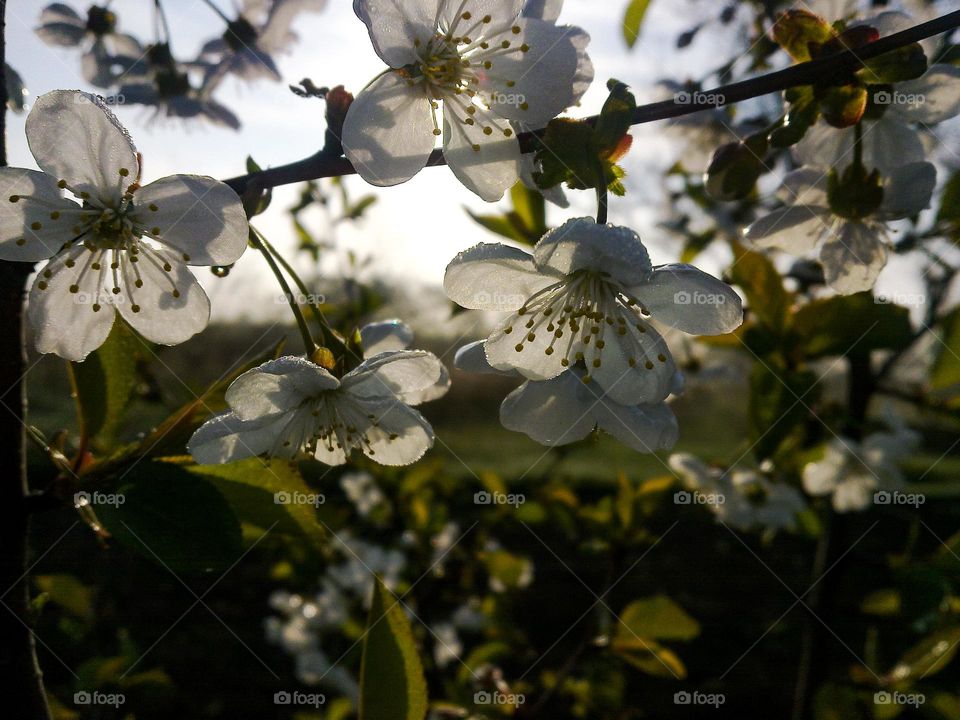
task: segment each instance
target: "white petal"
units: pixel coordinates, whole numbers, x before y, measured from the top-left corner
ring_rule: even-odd
[[[960,114],[960,67],[953,65],[942,63],[932,65],[921,78],[895,85],[898,95],[914,101],[908,104],[895,106],[898,113],[907,120],[927,124],[937,124]]]
[[[874,123],[865,123],[863,138],[863,162],[869,168],[877,168],[884,174],[888,174],[899,166],[910,163],[924,161],[925,152],[921,138],[917,131],[897,118],[895,114],[889,113]],[[840,166],[844,167],[853,161],[852,152]]]
[[[482,63],[488,55],[492,66],[482,78],[479,87],[492,111],[519,124],[523,130],[538,129],[576,102],[575,83],[581,58],[581,50],[589,41],[589,36],[580,29],[532,19],[516,22],[521,31],[518,35],[509,30],[502,37],[490,37],[491,50],[477,55]],[[516,50],[503,52],[500,42],[510,42]],[[521,52],[521,46],[528,49]]]
[[[288,415],[272,416],[253,421],[242,421],[230,411],[212,418],[197,429],[187,444],[187,450],[198,464],[222,464],[267,453],[274,447],[282,436],[289,419]]]
[[[527,0],[522,11],[522,15],[526,17],[538,19],[550,22],[556,21],[562,9],[564,0]]]
[[[78,235],[73,230],[78,221],[81,210],[77,204],[64,198],[54,179],[42,172],[6,167],[0,169],[0,259],[23,262],[34,262],[52,257],[68,241]]]
[[[824,208],[828,207],[828,173],[818,168],[801,168],[787,174],[783,179],[782,187],[778,192],[778,196],[788,205],[799,206],[803,205]]]
[[[230,265],[238,259],[247,247],[248,225],[240,198],[230,187],[210,177],[187,175],[172,175],[148,184],[135,192],[133,220],[150,235],[188,257],[188,265]]]
[[[868,227],[862,223],[845,222],[836,238],[824,244],[820,254],[820,261],[823,266],[827,284],[841,294],[851,294],[871,289],[887,260],[887,246],[877,230]]]
[[[474,125],[466,124],[451,107],[450,101],[445,101],[444,114],[444,156],[451,170],[464,186],[487,202],[495,202],[502,198],[506,190],[513,186],[519,178],[520,147],[515,134],[508,137],[504,134],[510,127],[503,121],[499,124],[478,118]],[[489,135],[484,133],[484,128],[491,131]]]
[[[594,409],[598,427],[629,447],[640,452],[649,453],[673,448],[679,436],[679,429],[675,415],[666,403],[644,404],[633,406],[620,405],[605,398]]]
[[[69,188],[76,194],[89,193],[91,198],[116,204],[126,188],[136,180],[139,174],[137,151],[125,129],[100,99],[90,94],[77,91],[58,90],[46,94],[37,99],[26,121],[26,133],[31,152],[42,170],[55,178],[65,180]]]
[[[548,380],[557,376],[568,366],[573,364],[573,351],[569,350],[571,330],[564,328],[567,337],[560,340],[555,339],[554,331],[549,331],[544,327],[533,329],[526,328],[527,317],[513,314],[499,324],[490,335],[484,346],[488,362],[493,368],[503,371],[515,370],[528,379],[537,380]],[[568,364],[564,366],[563,361],[567,360]],[[547,351],[553,345],[553,351]]]
[[[507,429],[524,433],[537,442],[547,446],[563,445],[583,439],[592,432],[596,424],[592,414],[592,408],[596,401],[590,393],[583,390],[581,381],[573,371],[564,373],[555,379],[543,382],[526,382],[507,396],[501,405],[500,412],[501,424]]]
[[[86,21],[72,8],[66,4],[56,2],[44,7],[40,14],[39,23],[44,24],[59,22],[68,23],[76,26],[85,27]]]
[[[656,268],[648,281],[631,289],[634,296],[651,315],[654,319],[684,332],[695,335],[717,335],[731,332],[741,325],[743,319],[741,299],[728,285],[691,265],[681,264],[671,264]]]
[[[181,343],[200,332],[208,325],[210,313],[210,303],[204,291],[186,265],[168,253],[155,255],[141,252],[136,263],[124,259],[121,263],[121,291],[118,310],[126,321],[141,335],[152,342],[164,345],[173,345]],[[137,287],[138,279],[142,284]]]
[[[709,467],[700,459],[689,453],[674,453],[669,458],[668,463],[672,471],[679,476],[685,487],[691,490],[705,490],[714,483],[714,475]]]
[[[634,317],[625,325],[626,333],[620,334],[620,325],[603,325],[601,336],[606,344],[599,356],[601,362],[599,367],[594,367],[597,356],[595,340],[591,351],[587,346],[583,351],[588,371],[597,383],[613,401],[626,405],[636,405],[642,403],[656,403],[668,397],[675,385],[676,365],[665,340],[648,323]]]
[[[458,370],[471,373],[494,374],[509,376],[517,376],[516,371],[504,371],[495,369],[488,361],[485,348],[486,340],[479,340],[459,348],[455,356],[454,365]]]
[[[434,384],[420,390],[403,392],[399,398],[406,404],[410,406],[416,406],[420,404],[438,399],[446,395],[449,391],[452,384],[452,380],[449,372],[445,366],[441,366],[441,372],[440,376]]]
[[[441,0],[440,27],[454,34],[463,35],[469,28],[477,25],[479,20],[487,16],[491,17],[491,22],[485,24],[484,37],[503,29],[512,27],[523,8],[524,0]],[[470,14],[465,18],[464,13]]]
[[[927,161],[907,164],[893,170],[886,180],[883,201],[880,211],[883,216],[892,219],[909,217],[928,207],[936,184],[936,167]]]
[[[849,475],[844,481],[839,484],[833,494],[832,503],[834,510],[841,513],[862,510],[870,506],[876,486],[875,478],[865,474]]]
[[[413,341],[413,332],[409,326],[400,320],[388,320],[367,324],[360,331],[364,357],[371,357],[382,352],[406,350]]]
[[[815,462],[808,463],[803,467],[802,476],[804,490],[809,494],[815,496],[820,496],[832,493],[836,488],[844,475],[849,450],[844,441],[835,438],[825,448],[823,458]]]
[[[377,54],[391,67],[399,68],[416,61],[414,41],[420,40],[422,44],[433,38],[435,34],[439,0],[354,0],[354,10],[358,17],[366,24],[371,41]]]
[[[318,396],[322,393],[336,389],[340,382],[324,369],[306,359],[292,356],[285,356],[267,362],[240,375],[226,391],[225,400],[236,415],[246,421],[295,409],[304,399]]]
[[[114,70],[114,59],[102,39],[97,39],[91,47],[81,56],[81,74],[88,83],[98,88],[110,88],[117,76]]]
[[[744,239],[754,246],[766,248],[775,247],[795,255],[802,255],[810,251],[828,228],[823,217],[827,211],[823,208],[806,206],[790,206],[775,210],[758,219],[744,230]]]
[[[799,163],[806,166],[812,166],[818,168],[830,168],[839,161],[841,157],[846,157],[848,162],[852,160],[852,146],[854,138],[854,129],[837,129],[821,120],[808,130],[794,148],[794,153]]]
[[[87,267],[88,254],[84,246],[75,246],[54,257],[37,276],[29,296],[28,317],[34,333],[36,349],[42,353],[53,353],[70,361],[81,361],[106,340],[115,319],[114,305],[101,302],[103,293],[98,280],[98,274]],[[69,267],[64,264],[68,261],[74,266]]]
[[[403,466],[412,464],[420,459],[433,446],[434,434],[431,426],[418,412],[399,402],[365,404],[366,410],[377,417],[377,425],[366,432],[370,448],[364,448],[364,453],[378,464],[389,466]]]
[[[885,37],[910,28],[915,24],[909,15],[901,12],[891,11],[887,11],[858,22],[852,23],[852,27],[863,26],[867,26],[872,27],[878,31],[881,37]],[[831,21],[836,18],[827,18]]]
[[[458,254],[447,266],[444,278],[444,290],[450,299],[465,308],[472,309],[503,311],[517,310],[535,293],[557,281],[556,277],[538,272],[531,255],[522,250],[501,244],[482,243]]]
[[[615,281],[626,287],[634,286],[646,280],[652,272],[652,266],[646,249],[637,234],[629,228],[610,225],[599,225],[590,218],[580,218],[567,221],[564,225],[550,231],[534,247],[534,258],[538,268],[548,268],[559,274],[567,275],[581,269],[605,272]]]
[[[343,143],[345,154],[364,180],[376,186],[390,186],[406,182],[424,168],[436,141],[430,103],[421,86],[408,86],[407,81],[395,72],[389,72],[375,80],[359,94],[349,108],[343,127]]]
[[[440,378],[444,368],[437,357],[430,352],[405,350],[396,352],[384,352],[364,361],[361,365],[344,376],[341,382],[344,390],[355,396],[365,398],[385,398],[402,397],[407,393],[416,393],[434,385]]]
[[[80,44],[86,36],[86,27],[63,22],[52,22],[37,27],[35,31],[38,37],[46,44],[64,47],[74,47]]]

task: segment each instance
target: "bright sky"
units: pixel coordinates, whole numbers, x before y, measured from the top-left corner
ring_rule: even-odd
[[[179,171],[223,178],[243,173],[245,157],[250,153],[262,166],[279,165],[312,154],[323,141],[323,103],[294,96],[285,85],[309,76],[318,86],[342,84],[355,92],[385,67],[373,51],[362,23],[353,14],[351,0],[330,0],[322,14],[302,14],[294,26],[301,39],[290,54],[277,59],[285,83],[260,82],[250,85],[231,78],[215,95],[241,117],[244,126],[237,132],[201,123],[149,123],[150,110],[141,106],[118,107],[117,115],[128,128],[145,159],[145,182]],[[445,266],[457,252],[478,242],[497,240],[465,216],[464,205],[485,213],[496,211],[463,188],[446,168],[426,169],[406,185],[377,191],[380,199],[362,223],[337,230],[341,261],[347,250],[375,256],[370,273],[415,284],[440,284]],[[743,26],[711,24],[685,53],[674,50],[675,38],[706,13],[716,15],[719,6],[711,0],[664,0],[652,3],[638,48],[626,52],[619,23],[626,0],[567,0],[560,21],[584,27],[592,36],[590,51],[598,77],[576,114],[596,113],[605,96],[605,81],[613,76],[633,86],[639,102],[657,99],[655,84],[660,78],[687,79],[714,67],[743,31]],[[636,127],[634,149],[630,156],[627,199],[612,202],[611,221],[633,226],[648,243],[655,264],[675,260],[678,248],[656,224],[662,217],[661,169],[673,163],[677,147],[664,136],[665,122]],[[28,0],[7,5],[8,62],[20,72],[33,98],[57,88],[87,88],[79,74],[79,52],[43,45],[32,31],[45,0]],[[196,271],[213,298],[214,319],[262,318],[284,312],[274,300],[278,292],[260,257],[248,252],[227,279],[215,280],[205,268]],[[173,27],[173,51],[178,58],[192,58],[203,41],[222,34],[222,22],[198,0],[163,0]],[[285,209],[295,201],[296,187],[277,190],[271,210],[255,222],[281,249],[293,247],[293,233]],[[154,38],[152,0],[124,0],[113,4],[123,30],[147,42]],[[24,115],[8,115],[9,164],[36,168],[23,136]],[[596,212],[591,193],[577,193],[571,210],[552,209],[551,223]],[[358,178],[348,180],[354,198],[371,190]],[[325,273],[337,272],[338,260],[322,265]],[[302,256],[297,263],[309,275],[311,263]],[[82,15],[87,4],[68,0]],[[232,0],[215,0],[229,13]]]

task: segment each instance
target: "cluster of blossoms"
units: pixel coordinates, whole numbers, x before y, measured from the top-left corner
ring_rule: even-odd
[[[223,79],[232,75],[246,80],[267,79],[279,81],[280,76],[274,57],[297,40],[290,27],[300,12],[319,12],[325,8],[327,0],[246,0],[234,20],[217,11],[226,27],[222,35],[203,44],[197,57],[188,61],[177,61],[171,52],[166,17],[161,16],[158,26],[164,34],[153,43],[145,46],[132,35],[119,32],[117,14],[108,6],[91,5],[84,18],[69,6],[58,2],[43,8],[35,31],[40,39],[53,46],[82,48],[83,52],[81,67],[85,80],[95,87],[116,90],[110,101],[119,104],[135,104],[154,108],[155,117],[202,118],[214,124],[237,129],[241,125],[237,115],[211,97]]]
[[[457,362],[462,369],[477,371],[491,370],[516,373],[528,380],[504,401],[500,418],[507,428],[519,430],[545,445],[560,445],[580,440],[598,427],[641,452],[670,448],[677,439],[676,420],[664,401],[683,386],[666,342],[649,319],[683,332],[698,335],[722,334],[736,329],[742,322],[741,299],[729,286],[688,264],[653,266],[639,236],[627,228],[598,224],[589,218],[579,218],[547,233],[529,253],[503,244],[481,244],[459,254],[447,267],[443,285],[449,298],[465,308],[510,313],[484,342],[461,349]]]
[[[797,516],[807,508],[801,493],[792,485],[772,479],[764,473],[752,470],[732,470],[725,473],[709,466],[690,454],[678,453],[670,456],[669,465],[679,478],[684,488],[698,498],[697,503],[709,508],[719,522],[744,532],[756,530],[791,531],[797,527]]]
[[[418,461],[433,444],[435,434],[426,419],[412,407],[443,395],[449,386],[449,378],[440,360],[427,351],[406,350],[412,335],[403,323],[393,322],[362,329],[361,334],[377,341],[364,351],[364,356],[357,366],[339,378],[308,358],[287,356],[272,360],[241,375],[228,387],[225,398],[230,409],[202,425],[188,443],[188,449],[199,464],[225,463],[262,454],[291,459],[304,450],[328,465],[343,465],[355,449],[382,465],[407,465]]]
[[[827,284],[842,295],[872,289],[887,260],[889,244],[888,222],[915,216],[928,207],[936,185],[936,168],[924,159],[928,145],[921,131],[933,136],[932,127],[960,114],[960,66],[935,62],[918,78],[890,84],[866,84],[866,110],[853,126],[820,119],[794,147],[795,158],[804,167],[787,175],[779,194],[784,206],[757,220],[744,230],[745,239],[759,247],[780,249],[800,257],[818,249]],[[911,27],[910,17],[898,12],[889,12],[855,23],[851,28],[872,28],[882,37]],[[843,7],[832,10],[848,16],[853,8],[846,2]]]
[[[577,103],[592,81],[593,69],[585,50],[590,38],[581,29],[554,24],[563,2],[511,0],[410,0],[401,4],[390,0],[354,0],[354,11],[367,26],[375,50],[389,67],[360,93],[348,111],[343,128],[343,149],[360,175],[375,186],[391,186],[407,181],[424,168],[438,138],[442,136],[445,159],[457,178],[469,189],[487,201],[497,201],[521,176],[521,155],[517,132],[541,127],[564,110]]]
[[[166,346],[183,342],[206,327],[210,313],[210,302],[187,265],[228,265],[239,259],[247,245],[248,225],[240,199],[229,187],[210,177],[176,174],[141,186],[141,158],[127,132],[99,97],[78,91],[60,90],[39,97],[26,120],[26,132],[30,149],[41,171],[0,167],[3,200],[0,204],[0,259],[30,263],[50,259],[37,275],[29,296],[28,314],[38,350],[79,362],[104,342],[118,315],[146,339]],[[63,196],[64,189],[73,194],[80,203]]]
[[[876,493],[886,493],[898,491],[905,486],[905,479],[899,467],[900,463],[919,447],[920,435],[895,420],[890,420],[891,427],[889,431],[873,433],[858,441],[845,437],[836,437],[825,446],[822,458],[804,465],[802,476],[804,490],[812,496],[830,496],[833,509],[838,512],[862,511],[874,504]]]

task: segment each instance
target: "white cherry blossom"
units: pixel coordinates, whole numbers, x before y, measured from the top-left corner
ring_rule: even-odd
[[[30,148],[42,172],[17,168],[0,168],[0,259],[24,262],[50,261],[39,271],[29,296],[28,312],[38,350],[79,362],[106,340],[118,311],[125,322],[149,341],[169,345],[183,342],[208,325],[210,301],[186,265],[225,265],[235,262],[246,249],[248,226],[239,197],[229,187],[212,178],[192,175],[172,175],[140,187],[141,159],[128,134],[98,97],[81,92],[60,90],[39,97],[26,121],[26,133]],[[65,188],[75,195],[83,204],[62,197]]]
[[[828,194],[828,172],[815,168],[802,168],[785,176],[780,196],[789,204],[758,219],[744,231],[744,238],[755,246],[766,248],[774,247],[795,255],[806,255],[819,247],[819,258],[828,284],[839,293],[850,294],[871,289],[887,261],[889,241],[886,222],[912,216],[928,206],[936,183],[936,168],[924,161],[893,168],[884,179],[882,203],[873,214],[862,218],[841,217],[831,210]]]
[[[648,321],[648,316],[681,331],[697,335],[728,333],[742,323],[741,299],[729,286],[689,265],[676,264],[653,267],[640,238],[629,228],[597,224],[590,218],[572,220],[545,235],[530,252],[500,244],[481,244],[459,254],[447,267],[443,285],[449,298],[466,308],[511,313],[489,336],[484,350],[491,365],[499,370],[514,369],[530,380],[549,380],[579,365],[586,369],[582,382],[597,382],[600,393],[625,406],[659,402],[669,396],[676,369],[666,342]]]
[[[530,10],[535,17],[523,15],[524,0],[406,0],[354,0],[355,13],[366,24],[375,50],[389,67],[359,94],[347,113],[343,133],[344,151],[364,180],[381,187],[408,181],[424,167],[438,137],[443,136],[444,156],[455,175],[469,189],[487,201],[497,201],[519,178],[520,150],[516,131],[541,126],[579,100],[594,75],[585,51],[589,38],[581,29],[554,24],[558,3]]]
[[[864,510],[873,503],[876,491],[897,491],[905,485],[905,479],[898,465],[920,445],[920,435],[904,426],[896,426],[891,431],[871,433],[860,442],[844,437],[836,437],[827,444],[822,458],[805,465],[802,472],[804,491],[813,496],[831,496],[832,507],[839,513]]]
[[[432,445],[435,436],[429,423],[408,404],[418,402],[423,390],[436,384],[443,369],[437,357],[422,351],[380,352],[340,378],[305,358],[286,356],[266,363],[239,376],[228,389],[225,397],[230,411],[210,419],[192,437],[187,447],[198,464],[224,463],[257,455],[292,458],[304,450],[328,465],[343,465],[355,449],[383,465],[408,465],[419,460]]]
[[[559,446],[582,440],[595,430],[603,431],[634,450],[648,453],[672,448],[677,441],[679,432],[675,416],[665,401],[632,405],[621,405],[602,393],[595,383],[584,383],[585,370],[581,367],[575,367],[548,381],[527,381],[505,398],[500,409],[500,419],[503,426],[510,430],[523,433],[544,446]],[[478,341],[460,348],[455,359],[456,368],[468,372],[519,375],[516,371],[500,371],[489,365],[484,348],[485,341]],[[683,377],[678,371],[674,377],[670,392],[675,395],[682,393]]]
[[[382,352],[407,350],[410,346],[414,337],[412,329],[405,323],[399,320],[393,319],[368,324],[360,330],[362,350],[365,358],[370,358]],[[451,379],[446,367],[441,365],[441,373],[435,384],[414,392],[407,391],[403,398],[407,404],[416,405],[437,399],[445,395],[450,389]]]

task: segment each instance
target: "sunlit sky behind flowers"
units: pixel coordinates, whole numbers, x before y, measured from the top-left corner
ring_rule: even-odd
[[[264,167],[297,160],[314,152],[323,141],[323,103],[294,96],[286,86],[309,76],[318,86],[342,84],[355,93],[385,67],[371,47],[363,24],[353,15],[351,0],[330,0],[323,13],[300,15],[294,27],[301,38],[288,55],[277,58],[285,83],[246,83],[230,77],[215,95],[241,118],[244,127],[238,132],[200,122],[150,121],[152,111],[142,106],[117,107],[117,115],[128,128],[144,158],[144,179],[148,181],[171,173],[188,172],[224,178],[242,174],[248,153]],[[497,240],[465,216],[464,206],[483,212],[495,211],[460,185],[446,168],[434,168],[395,188],[374,190],[355,177],[348,181],[353,197],[375,190],[380,200],[359,224],[341,224],[330,238],[321,215],[307,217],[316,236],[337,242],[320,268],[326,277],[344,271],[348,251],[374,258],[363,276],[400,281],[409,289],[440,284],[446,264],[458,251],[482,241]],[[619,23],[625,0],[567,0],[560,21],[581,26],[592,35],[590,51],[598,77],[575,114],[595,114],[605,98],[605,81],[613,76],[633,86],[639,102],[661,99],[664,91],[656,87],[657,80],[699,78],[726,58],[746,31],[747,8],[728,27],[713,22],[684,53],[675,51],[675,38],[702,16],[719,12],[713,0],[664,0],[652,3],[639,45],[627,53]],[[673,164],[680,146],[668,130],[669,121],[635,127],[634,149],[628,161],[627,199],[613,201],[610,221],[634,226],[649,246],[655,264],[675,260],[680,248],[657,224],[664,216],[663,168]],[[56,88],[91,89],[81,79],[78,51],[45,46],[32,32],[45,0],[31,0],[8,5],[8,62],[20,72],[33,98]],[[202,268],[196,272],[212,297],[214,320],[282,318],[276,285],[261,259],[249,252],[227,278],[219,281]],[[223,32],[222,22],[198,0],[163,0],[173,28],[173,51],[178,58],[192,58],[203,42]],[[272,208],[255,222],[277,245],[292,252],[294,236],[286,209],[297,199],[296,186],[276,191]],[[148,42],[154,38],[152,0],[125,0],[112,3],[119,17],[119,29]],[[36,168],[23,135],[24,115],[8,115],[9,164]],[[566,218],[596,212],[592,193],[574,193],[572,209],[551,208],[550,222],[557,225]],[[893,260],[881,280],[894,276],[904,285],[903,264]],[[718,270],[723,251],[698,261],[707,270]],[[296,264],[309,274],[311,261],[301,256]],[[80,13],[88,3],[69,2]],[[217,0],[226,11],[231,0]],[[704,160],[690,157],[690,166]]]

